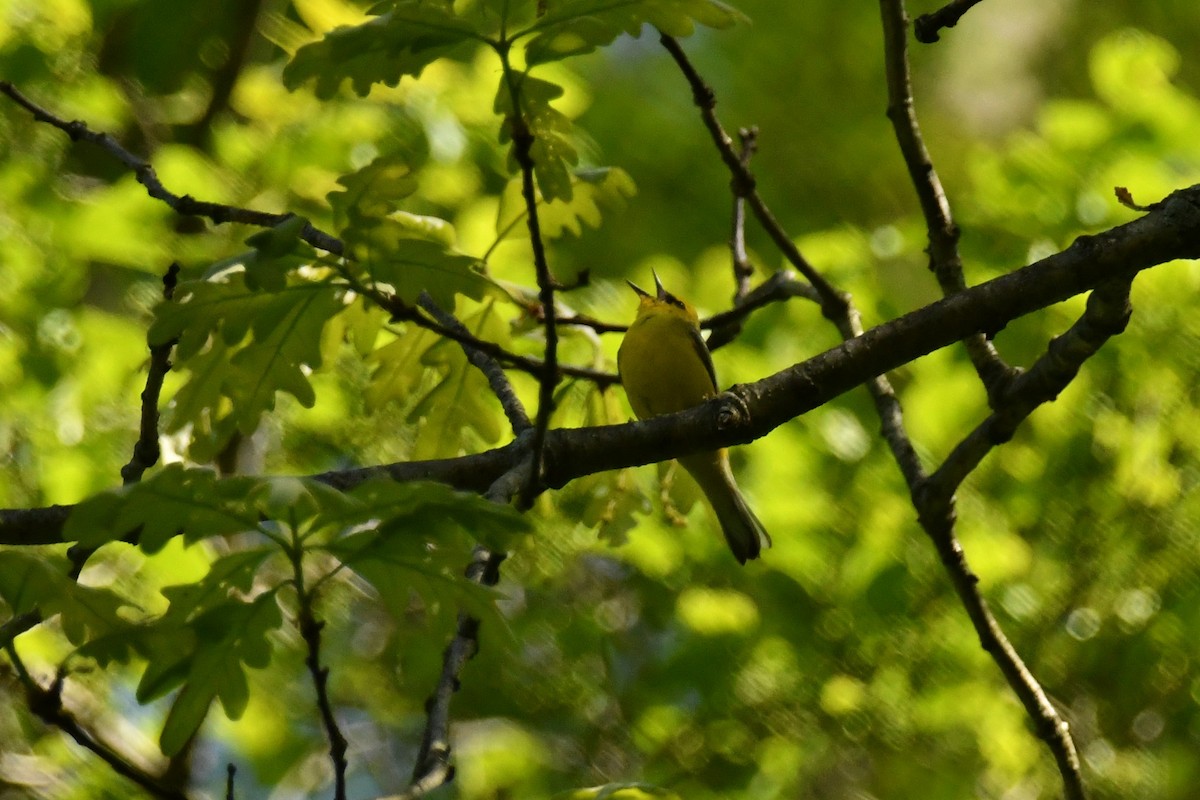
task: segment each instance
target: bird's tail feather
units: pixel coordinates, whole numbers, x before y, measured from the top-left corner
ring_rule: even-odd
[[[761,550],[771,546],[771,538],[760,521],[749,507],[735,482],[726,455],[722,452],[715,454],[704,454],[680,459],[681,464],[697,482],[711,505],[730,549],[740,564],[759,557]]]

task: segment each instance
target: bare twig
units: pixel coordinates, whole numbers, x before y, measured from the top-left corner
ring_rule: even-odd
[[[1109,338],[1124,331],[1131,313],[1129,302],[1130,282],[1123,278],[1099,286],[1090,295],[1085,313],[1066,333],[1051,342],[1048,352],[1015,381],[997,409],[955,448],[939,469],[916,489],[922,522],[936,543],[944,561],[954,566],[955,585],[980,633],[983,648],[991,653],[1036,725],[1036,730],[1054,755],[1068,800],[1082,800],[1085,796],[1078,756],[1068,727],[1004,635],[980,596],[953,533],[954,515],[954,493],[959,485],[994,447],[1009,440],[1020,423],[1040,405],[1053,400],[1074,378],[1085,361],[1097,352]]]
[[[426,704],[427,722],[414,768],[412,785],[401,797],[418,797],[452,780],[455,768],[449,762],[451,749],[449,740],[450,702],[459,687],[459,677],[466,663],[478,653],[480,620],[468,614],[460,612],[455,635],[444,652],[442,672],[434,692]],[[494,553],[482,547],[476,547],[466,573],[467,579],[484,586],[493,586],[499,581],[499,567],[506,556],[502,553]]]
[[[702,119],[717,147],[721,157],[732,175],[731,188],[735,196],[745,198],[776,245],[788,260],[817,291],[821,299],[823,313],[830,318],[841,313],[846,299],[807,261],[774,218],[756,189],[756,179],[721,124],[715,113],[716,95],[693,66],[678,41],[663,33],[659,40],[674,59],[691,87],[695,104],[700,110]]]
[[[1041,687],[1025,666],[988,609],[954,533],[954,519],[951,503],[939,510],[930,506],[922,489],[927,483],[927,475],[904,428],[901,407],[889,382],[881,372],[867,384],[881,421],[882,433],[910,489],[921,524],[933,541],[982,643],[1023,701],[1030,697],[1034,704],[1025,706],[1032,719],[1053,729],[1040,734],[1050,745],[1061,768],[1069,769],[1074,749],[1062,750],[1056,743],[1071,741],[1065,725],[1053,725],[1056,715],[1048,716],[1038,699],[1045,700]],[[729,139],[713,112],[714,98],[677,43],[665,36],[663,42],[673,54],[692,86],[695,98],[724,162],[734,171],[736,187],[740,165]],[[833,321],[848,344],[861,340],[863,334],[860,318],[850,299],[822,280],[812,284],[822,294],[824,315]],[[760,221],[776,242],[786,242],[790,249],[782,252],[795,264],[790,253],[794,245],[762,201],[754,202],[757,192],[748,195]],[[965,289],[950,293],[945,302],[950,302],[966,293]],[[1068,770],[1063,776],[1068,792],[1072,791],[1071,774]],[[1071,795],[1071,800],[1082,796]]]
[[[0,81],[0,91],[30,111],[37,120],[50,124],[66,132],[72,139],[92,142],[102,147],[135,173],[152,197],[159,199],[181,214],[207,217],[217,224],[232,222],[263,227],[274,227],[291,218],[292,214],[275,214],[177,196],[163,187],[150,164],[125,150],[110,134],[93,132],[82,122],[69,122],[62,120],[31,101],[6,81]],[[377,291],[370,294],[372,299],[399,319],[411,321],[447,338],[472,346],[512,367],[537,375],[546,375],[547,366],[545,361],[514,354],[495,344],[442,326],[391,295]],[[316,248],[340,256],[345,252],[342,240],[307,223],[300,232],[300,238]],[[568,365],[556,365],[559,374],[592,380],[603,387],[620,382],[617,375],[596,370]]]
[[[139,482],[144,472],[158,462],[160,453],[158,424],[159,420],[158,403],[164,379],[171,368],[170,356],[175,340],[161,344],[149,346],[150,358],[145,387],[141,395],[141,410],[139,434],[131,459],[120,471],[124,485]],[[163,278],[163,296],[167,301],[172,299],[180,268],[178,263],[172,263]]]
[[[962,17],[974,6],[982,0],[952,0],[943,7],[932,13],[922,15],[916,19],[914,27],[915,37],[919,42],[929,44],[939,41],[939,32],[944,28],[954,27]]]
[[[313,613],[311,596],[305,593],[302,585],[298,587],[300,594],[300,613],[297,625],[307,648],[305,663],[311,675],[316,695],[318,708],[329,744],[330,759],[334,768],[335,789],[334,800],[346,800],[347,741],[335,718],[327,687],[329,672],[328,668],[321,666],[320,659],[321,633],[324,623],[317,620]]]
[[[495,359],[472,344],[461,342],[463,349],[469,361],[484,374],[493,392],[500,402],[514,432],[518,435],[533,427],[523,406],[501,366]],[[466,335],[471,335],[466,327],[452,314],[440,308],[426,291],[422,293],[418,301],[420,306],[433,317],[444,329],[451,329]]]
[[[962,259],[958,247],[960,231],[954,220],[948,199],[924,142],[916,115],[913,97],[906,36],[907,19],[903,0],[881,0],[880,4],[884,35],[884,54],[889,102],[887,112],[919,202],[927,228],[929,264],[945,296],[965,289]],[[990,341],[981,333],[964,339],[966,349],[991,401],[1002,394],[1009,383],[1019,372],[1005,364]]]
[[[6,650],[25,689],[29,708],[44,722],[61,730],[72,738],[75,742],[100,758],[116,773],[135,783],[152,796],[164,800],[187,800],[187,795],[176,788],[166,785],[159,776],[153,775],[138,767],[129,759],[85,728],[62,704],[63,673],[59,672],[49,689],[43,688],[29,673],[13,644],[9,641]]]
[[[945,461],[926,483],[925,490],[943,501],[948,500],[957,488],[993,448],[1010,440],[1018,426],[1040,405],[1054,400],[1074,378],[1085,361],[1097,352],[1109,338],[1124,331],[1132,312],[1129,304],[1130,282],[1126,279],[1118,279],[1097,287],[1089,296],[1085,312],[1076,323],[1061,336],[1051,341],[1048,351],[1012,384],[999,407],[951,452]]]
[[[513,108],[510,123],[514,156],[521,171],[523,197],[526,209],[526,220],[530,235],[543,322],[545,339],[543,372],[539,377],[539,399],[531,446],[533,465],[527,484],[521,495],[521,506],[528,507],[541,489],[541,476],[546,435],[554,408],[554,392],[560,378],[558,367],[558,335],[555,300],[556,281],[549,267],[541,232],[535,183],[535,167],[532,151],[535,139],[521,108],[520,87],[504,55],[504,69]]]
[[[735,288],[733,299],[735,305],[739,305],[750,290],[750,279],[754,271],[746,251],[745,234],[745,197],[735,193],[733,197],[732,226],[729,243]],[[757,147],[758,128],[739,128],[740,151],[739,162],[747,171]]]
[[[0,91],[31,112],[36,120],[52,125],[65,132],[74,141],[87,141],[102,148],[132,171],[151,197],[162,201],[181,215],[208,218],[217,224],[238,223],[264,227],[274,227],[290,219],[294,215],[268,213],[197,200],[188,195],[179,196],[166,189],[149,163],[127,150],[109,134],[91,131],[84,122],[63,120],[34,103],[21,93],[9,81],[0,81]],[[317,248],[340,255],[343,249],[341,241],[306,223],[299,236]]]
[[[812,285],[799,279],[794,271],[784,270],[773,274],[756,288],[742,296],[734,308],[714,315],[701,321],[701,329],[712,330],[706,342],[710,351],[714,351],[733,340],[740,331],[742,320],[753,311],[766,305],[796,297],[802,297],[820,303],[820,298]]]

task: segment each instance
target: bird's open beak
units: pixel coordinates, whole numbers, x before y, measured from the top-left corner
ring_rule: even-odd
[[[627,284],[642,298],[651,298],[651,295],[642,289],[631,281],[627,280]]]
[[[656,272],[652,270],[656,288],[658,300],[664,300],[667,296],[669,294],[661,282]]]

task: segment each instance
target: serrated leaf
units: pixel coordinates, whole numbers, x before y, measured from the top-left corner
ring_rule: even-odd
[[[387,218],[361,222],[343,233],[349,255],[356,260],[371,282],[389,284],[399,298],[414,306],[422,291],[426,291],[442,307],[453,308],[458,293],[479,301],[491,285],[478,271],[478,259],[449,249],[443,242],[424,238],[424,234],[399,219]]]
[[[428,366],[439,368],[441,376],[437,383],[409,414],[409,421],[421,420],[413,456],[417,460],[457,456],[464,445],[464,435],[468,428],[489,444],[497,442],[501,434],[501,411],[483,374],[469,363],[460,345],[444,339],[425,352],[422,360]],[[490,303],[474,315],[464,320],[464,324],[475,337],[502,343],[507,335],[506,327]]]
[[[87,547],[96,547],[140,529],[138,545],[147,552],[157,552],[172,537],[181,534],[190,542],[211,536],[220,536],[255,529],[258,519],[244,502],[251,478],[218,480],[214,472],[202,469],[185,469],[181,464],[170,465],[141,482],[97,495],[78,504],[68,518],[64,528],[64,537]]]
[[[517,90],[519,103],[515,104],[508,82],[501,83],[494,105],[495,112],[505,118],[500,133],[501,142],[512,141],[513,120],[518,108],[520,117],[533,137],[530,153],[538,190],[547,201],[572,199],[571,168],[578,162],[578,154],[569,137],[572,127],[569,118],[552,107],[551,102],[563,95],[562,87],[549,81],[533,77],[526,73],[519,73],[514,82]],[[510,150],[508,168],[515,174],[519,169],[514,150]]]
[[[176,357],[192,374],[181,390],[168,425],[169,431],[200,422],[207,415],[212,421],[232,415],[242,432],[253,432],[262,413],[274,408],[276,391],[287,391],[308,407],[316,400],[306,371],[322,366],[322,332],[327,321],[345,308],[345,288],[330,281],[301,280],[278,291],[256,291],[246,284],[244,273],[223,274],[219,280],[187,282],[177,290],[177,302],[159,304],[149,335],[152,342],[161,343],[177,337]],[[227,397],[231,408],[220,408]]]
[[[334,212],[335,225],[343,227],[356,217],[379,218],[386,216],[397,209],[399,201],[415,192],[418,185],[407,154],[390,154],[377,157],[371,163],[354,173],[339,178],[338,182],[346,190],[327,194],[327,198]]]
[[[229,601],[212,609],[197,619],[193,627],[197,635],[197,650],[188,667],[182,688],[172,704],[160,736],[160,747],[166,756],[177,755],[203,722],[213,699],[220,699],[226,715],[232,719],[240,718],[250,695],[245,668],[262,668],[270,662],[271,646],[268,633],[282,625],[282,616],[273,592],[267,592],[250,602]]]
[[[636,187],[631,177],[621,168],[604,168],[576,171],[572,177],[572,198],[548,202],[541,195],[537,198],[539,222],[543,236],[550,240],[566,233],[577,236],[581,233],[583,224],[598,229],[604,211],[618,210],[624,207],[626,198],[636,195]],[[528,227],[524,222],[529,214],[523,195],[520,180],[512,180],[501,195],[496,227],[498,240],[528,236]]]
[[[15,615],[38,611],[45,620],[57,615],[64,633],[72,643],[78,644],[89,638],[100,636],[121,628],[127,624],[118,614],[118,610],[131,604],[109,589],[80,585],[70,575],[71,566],[66,558],[30,553],[17,550],[2,550],[0,554],[0,593]]]
[[[715,28],[726,28],[746,18],[730,6],[717,0],[642,0],[638,2],[615,3],[610,0],[566,0],[561,2],[549,4],[549,11],[523,32],[533,36],[526,46],[526,62],[529,66],[587,53],[609,44],[622,33],[639,36],[644,26],[648,24],[671,36],[684,37],[691,35],[696,23]]]
[[[312,80],[316,81],[315,93],[322,99],[332,98],[344,81],[349,80],[356,94],[366,96],[375,82],[395,87],[403,76],[417,77],[425,67],[443,57],[458,54],[464,47],[483,40],[473,21],[456,16],[451,3],[428,0],[424,2],[401,2],[377,6],[373,11],[389,8],[386,12],[360,25],[340,27],[326,34],[322,40],[300,47],[283,71],[284,86],[292,90]]]

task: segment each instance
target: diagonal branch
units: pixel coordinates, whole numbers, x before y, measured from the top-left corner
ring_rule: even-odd
[[[158,404],[165,376],[171,369],[170,355],[175,343],[173,340],[162,344],[149,346],[150,358],[145,387],[141,395],[141,411],[138,441],[135,445],[131,459],[121,470],[122,481],[126,485],[138,482],[146,470],[159,461],[160,453],[158,424],[159,420]],[[168,301],[172,299],[180,270],[179,263],[172,263],[163,278],[163,297]]]
[[[982,0],[952,0],[944,6],[933,13],[921,15],[915,22],[915,37],[919,42],[930,44],[938,41],[940,31],[944,28],[954,27],[965,14]]]
[[[76,141],[82,140],[97,144],[134,172],[153,198],[161,200],[178,213],[208,218],[216,224],[235,223],[264,227],[274,227],[292,218],[292,214],[276,214],[205,201],[198,201],[189,196],[178,196],[164,187],[150,164],[122,147],[110,134],[93,132],[83,122],[63,120],[28,99],[7,81],[0,81],[0,91],[31,112],[36,119],[61,129]],[[495,344],[440,324],[390,295],[355,284],[355,289],[370,297],[395,318],[410,321],[444,337],[471,346],[515,368],[537,375],[545,375],[548,368],[546,362],[512,353]],[[344,243],[336,237],[307,223],[298,234],[302,240],[319,249],[337,256],[344,255]],[[619,383],[619,378],[613,374],[577,366],[555,364],[557,373],[592,380],[602,387]]]
[[[539,492],[546,436],[555,405],[554,392],[559,380],[557,310],[555,302],[556,281],[549,267],[542,236],[535,183],[535,166],[532,150],[536,140],[522,109],[519,85],[504,50],[502,57],[505,77],[513,108],[509,121],[515,159],[521,170],[522,194],[526,209],[526,221],[530,235],[545,338],[543,371],[539,377],[539,392],[538,405],[531,446],[533,461],[527,484],[520,496],[520,505],[527,508]]]
[[[903,0],[881,0],[880,6],[884,35],[884,50],[888,99],[887,115],[890,119],[925,220],[928,236],[929,268],[934,274],[944,295],[961,291],[966,287],[958,244],[960,230],[954,220],[948,199],[924,142],[915,111],[906,37],[907,19]],[[1008,384],[1019,372],[1005,364],[990,341],[981,333],[963,340],[970,359],[984,385],[990,402],[1002,394]]]
[[[461,342],[463,349],[469,361],[484,374],[493,392],[500,402],[515,434],[520,435],[531,428],[532,424],[510,381],[498,362],[473,344]],[[418,301],[420,306],[434,318],[443,328],[470,336],[470,332],[454,315],[440,308],[427,292],[422,292]]]
[[[692,409],[644,421],[579,429],[554,429],[547,434],[546,485],[555,489],[587,474],[668,460],[678,456],[751,442],[787,422],[878,376],[978,332],[996,332],[1014,319],[1065,300],[1114,279],[1127,280],[1140,271],[1178,259],[1200,259],[1200,184],[1172,193],[1145,216],[1096,235],[1080,237],[1067,249],[1016,271],[975,286],[869,330],[833,348],[754,383],[735,386],[731,390]],[[342,491],[383,475],[398,481],[431,480],[483,495],[497,479],[518,464],[526,451],[515,443],[455,458],[400,463],[324,473],[313,478]],[[0,544],[27,545],[62,543],[62,527],[72,507],[60,505],[33,509],[0,509]]]
[[[13,644],[9,642],[5,648],[24,687],[30,709],[44,722],[61,730],[73,739],[77,744],[93,753],[108,765],[116,773],[138,785],[151,796],[163,800],[187,800],[187,795],[178,789],[165,784],[161,777],[152,774],[134,764],[130,759],[103,741],[94,733],[86,729],[62,704],[63,674],[59,673],[49,689],[43,688],[29,673]]]

